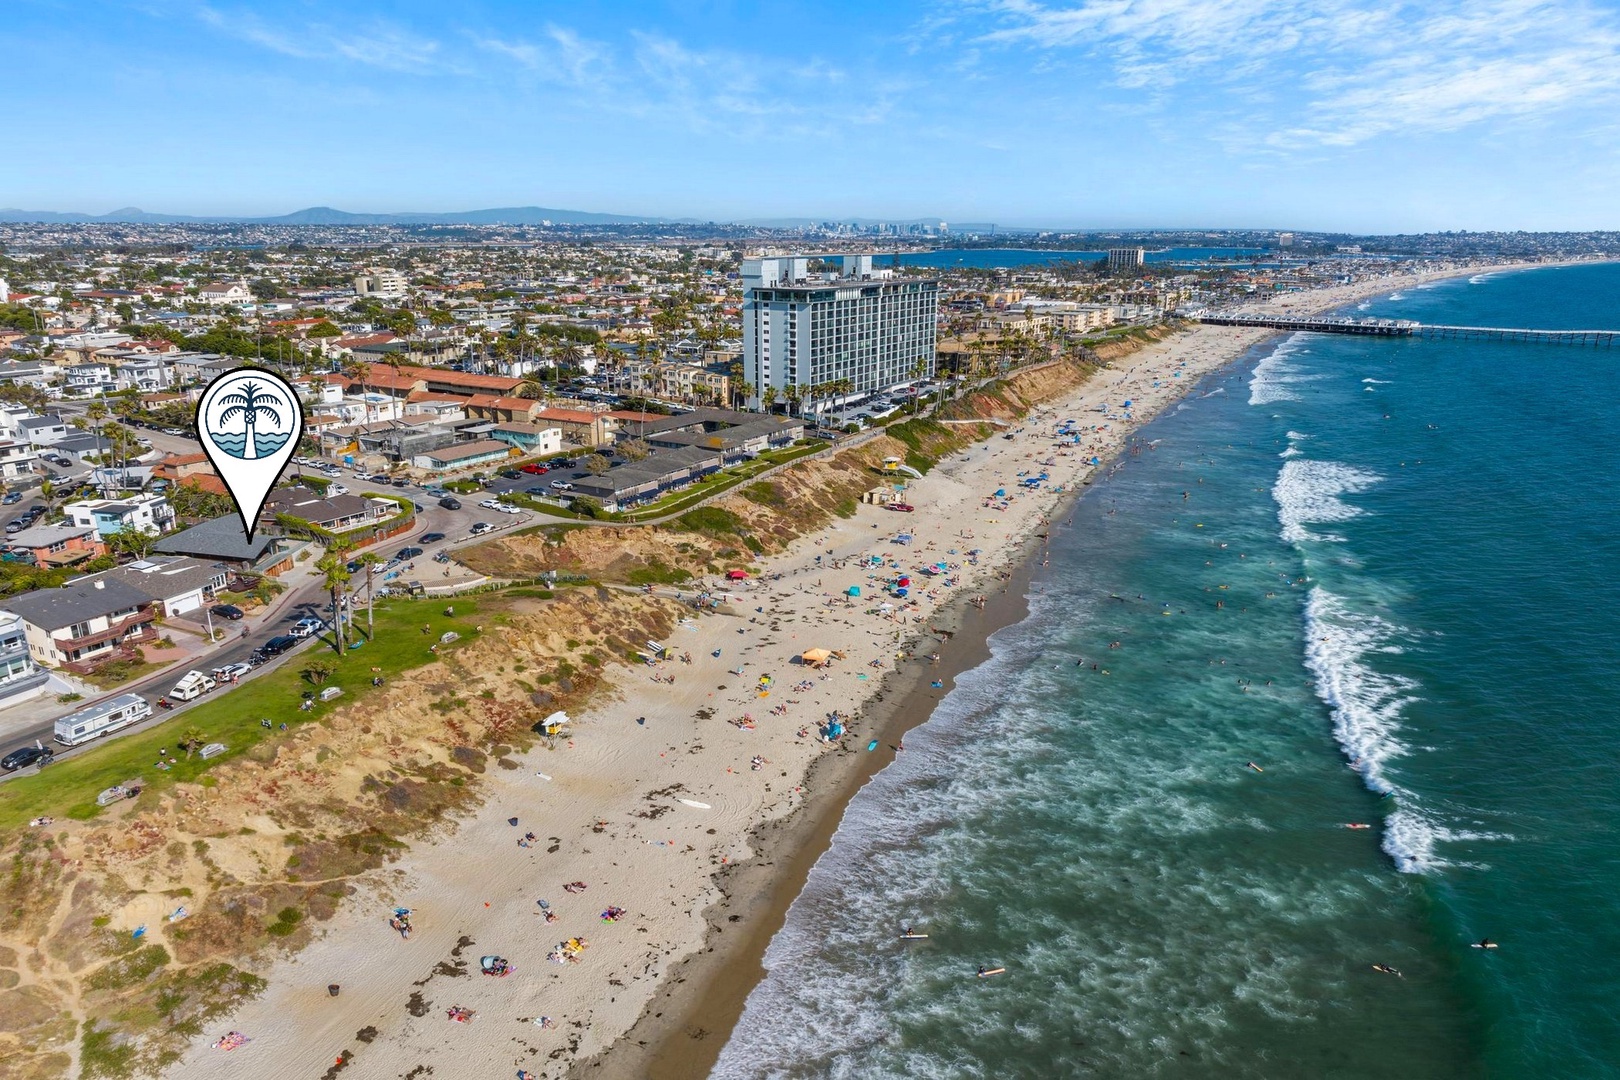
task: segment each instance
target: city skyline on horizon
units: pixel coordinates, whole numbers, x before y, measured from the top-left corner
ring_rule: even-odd
[[[96,2],[71,26],[51,0],[21,0],[1,34],[12,46],[14,136],[32,152],[16,159],[3,203],[22,210],[103,214],[115,207],[189,216],[268,217],[318,205],[365,213],[440,213],[527,206],[698,221],[938,219],[1057,230],[1240,229],[1367,233],[1613,229],[1620,143],[1611,113],[1620,96],[1620,13],[1588,3],[1493,0],[1384,5],[1358,0],[1283,5],[1262,0],[1055,1],[1015,0],[864,7],[852,4],[585,3],[537,17],[511,0],[474,0],[449,13],[426,4],[358,5],[341,21],[311,2],[266,15],[255,5]],[[71,54],[77,77],[65,84],[56,73]]]

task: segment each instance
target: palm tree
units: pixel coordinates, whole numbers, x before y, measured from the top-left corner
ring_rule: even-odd
[[[384,560],[374,552],[368,551],[363,553],[354,560],[361,564],[364,570],[367,596],[367,639],[374,637],[373,601],[374,597],[374,571],[376,567],[383,564]]]
[[[801,397],[801,387],[797,384],[790,384],[785,388],[783,396],[787,402],[789,415],[794,415]]]
[[[776,386],[767,386],[763,392],[762,398],[764,409],[767,413],[772,412],[774,404],[777,398],[778,392]]]
[[[239,414],[245,424],[246,434],[243,457],[247,459],[256,459],[258,455],[255,438],[255,428],[262,412],[271,422],[279,424],[281,420],[279,395],[265,401],[267,396],[257,383],[246,381],[241,384],[240,391],[226,395],[219,400],[227,406],[220,415],[220,423],[227,423]]]
[[[739,378],[730,385],[732,385],[733,397],[733,409],[743,406],[752,395],[755,389],[754,385]]]
[[[316,568],[323,576],[323,587],[327,589],[331,597],[335,647],[339,656],[344,655],[345,643],[341,602],[344,585],[352,578],[343,555],[352,545],[346,540],[339,539],[331,542],[327,549],[327,553],[316,562]]]
[[[188,759],[192,756],[193,752],[202,747],[206,740],[206,735],[200,728],[193,726],[184,730],[180,737],[179,744],[185,751]]]

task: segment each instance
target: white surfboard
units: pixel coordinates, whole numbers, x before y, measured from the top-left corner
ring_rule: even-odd
[[[683,798],[677,800],[687,806],[700,809],[711,809],[710,804]]]

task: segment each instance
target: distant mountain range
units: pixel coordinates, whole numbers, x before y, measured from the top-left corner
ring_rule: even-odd
[[[441,213],[406,212],[390,213],[356,213],[328,207],[313,207],[278,216],[203,216],[149,212],[130,206],[102,214],[0,208],[0,223],[72,224],[77,223],[331,225],[539,225],[545,222],[562,225],[705,224],[702,219],[628,215],[528,206]],[[771,229],[794,229],[816,226],[829,221],[847,225],[870,226],[879,224],[906,225],[937,225],[939,218],[893,219],[785,217],[739,220],[730,224]],[[952,232],[1029,231],[986,223],[951,223]]]
[[[147,212],[138,208],[128,207],[97,215],[77,212],[43,211],[0,208],[0,222],[60,224],[81,223],[130,223],[153,224],[195,223],[295,225],[537,225],[547,221],[557,224],[618,224],[673,223],[674,219],[656,217],[587,212],[530,206],[443,213],[355,213],[327,207],[313,207],[278,216],[201,216]]]

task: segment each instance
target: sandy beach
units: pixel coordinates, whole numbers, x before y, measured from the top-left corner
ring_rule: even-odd
[[[573,1069],[603,1077],[706,1075],[759,972],[759,956],[856,788],[899,751],[904,731],[923,721],[960,671],[982,660],[985,635],[1021,614],[1025,561],[1038,561],[1044,531],[1094,471],[1107,468],[1138,427],[1267,336],[1268,331],[1209,326],[1190,329],[1114,362],[1071,396],[1046,403],[1019,425],[949,458],[907,488],[910,515],[871,505],[766,561],[747,583],[705,582],[735,595],[726,614],[687,613],[668,639],[664,662],[615,674],[616,690],[573,719],[572,738],[528,752],[520,769],[486,775],[482,806],[374,875],[302,951],[267,965],[268,991],[204,1033],[165,1075],[264,1077],[336,1075],[338,1065],[359,1076],[565,1076]],[[1326,310],[1455,273],[1387,278],[1272,300],[1292,310]],[[479,956],[505,956],[515,970],[501,978],[479,975]],[[228,1056],[208,1045],[229,1028],[253,1040]],[[387,923],[392,908],[410,908],[414,933],[404,941]],[[798,662],[813,647],[842,653],[823,671]],[[820,736],[835,711],[848,730],[831,743]],[[902,600],[884,588],[903,574],[912,580]],[[1057,425],[1073,420],[1077,441],[1055,438]],[[472,1010],[470,1023],[452,1022],[451,1006]],[[559,944],[588,942],[557,961]],[[1020,481],[1045,473],[1046,480],[1026,491]]]

